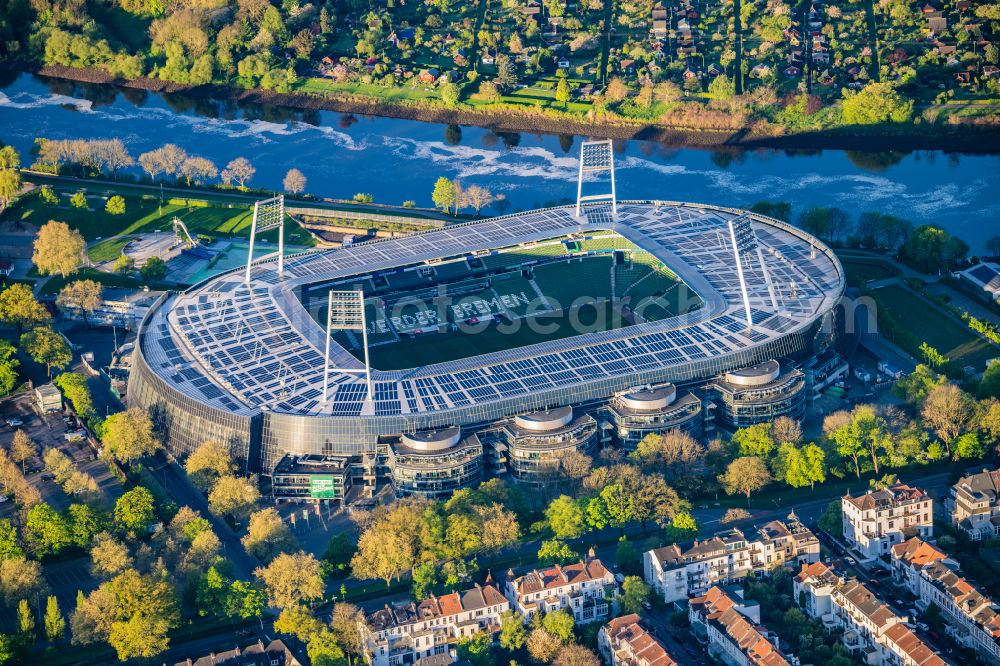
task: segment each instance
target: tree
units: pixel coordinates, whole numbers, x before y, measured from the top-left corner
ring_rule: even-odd
[[[366,623],[364,614],[361,609],[352,604],[342,602],[334,605],[331,613],[330,626],[337,643],[348,656],[349,660],[353,662],[353,657],[362,657],[365,648],[364,637],[361,627]]]
[[[460,96],[460,89],[456,84],[450,81],[446,81],[441,84],[439,89],[442,102],[447,108],[454,108],[458,103]]]
[[[229,446],[217,440],[207,440],[190,453],[185,463],[185,469],[193,484],[203,492],[209,492],[220,477],[229,476],[235,473],[236,467]]]
[[[733,436],[733,442],[738,445],[740,454],[744,456],[752,456],[767,457],[776,449],[776,443],[771,433],[772,423],[760,423],[736,431]]]
[[[473,208],[478,217],[482,209],[492,204],[495,198],[488,188],[477,185],[471,185],[463,191],[463,197],[467,205]]]
[[[93,545],[90,551],[91,565],[91,570],[94,575],[103,579],[111,579],[133,566],[134,561],[127,546],[113,537],[110,533],[105,532],[95,536]]]
[[[74,193],[70,198],[70,203],[73,208],[82,209],[87,209],[88,204],[85,191],[81,190]]]
[[[17,612],[18,618],[19,633],[23,640],[29,645],[34,642],[36,620],[27,599],[20,599]]]
[[[850,125],[866,125],[888,123],[907,123],[913,115],[913,101],[908,99],[897,90],[893,83],[885,82],[871,82],[859,91],[855,91],[845,88],[842,92],[841,114],[844,123]]]
[[[941,439],[950,455],[952,442],[961,434],[967,431],[975,413],[975,403],[972,397],[951,383],[936,387],[929,393],[920,412],[925,424]]]
[[[296,195],[304,192],[306,185],[306,178],[302,172],[295,168],[291,168],[286,174],[283,180],[283,189],[290,194]]]
[[[102,286],[99,282],[92,280],[76,280],[63,287],[56,300],[56,304],[61,308],[68,308],[78,310],[83,316],[86,324],[88,315],[100,307],[102,300]]]
[[[246,191],[246,184],[255,174],[256,170],[246,158],[242,157],[238,157],[228,163],[227,167],[223,170],[221,175],[224,182],[227,183],[236,182],[240,190]]]
[[[189,186],[202,183],[218,175],[218,169],[213,162],[205,158],[197,156],[191,156],[184,160],[180,167],[179,173],[184,177]]]
[[[18,377],[17,369],[19,365],[19,360],[15,357],[16,349],[10,342],[0,339],[0,399],[13,391],[17,385]]]
[[[892,389],[894,394],[904,399],[907,403],[914,404],[919,408],[933,389],[947,382],[947,378],[943,375],[936,372],[926,365],[918,364],[914,371],[906,375],[896,382]]]
[[[525,643],[527,639],[527,632],[524,625],[522,617],[516,612],[508,610],[502,613],[500,619],[500,627],[499,642],[502,647],[511,651],[519,650]]]
[[[826,454],[824,450],[815,444],[810,443],[800,449],[796,449],[797,455],[790,460],[786,474],[786,482],[793,487],[802,487],[808,484],[813,489],[816,482],[823,483],[826,479]]]
[[[563,646],[552,663],[552,666],[601,666],[602,663],[599,657],[589,649],[576,643]]]
[[[745,509],[736,507],[728,509],[723,516],[720,521],[721,524],[728,524],[750,519],[752,517],[750,512]]]
[[[135,262],[134,258],[124,253],[122,253],[115,261],[113,265],[113,271],[118,274],[124,277],[128,276],[135,269]]]
[[[23,557],[11,557],[0,561],[0,595],[7,606],[12,607],[21,600],[43,594],[47,588],[40,563]]]
[[[310,640],[307,647],[307,653],[313,666],[342,666],[345,660],[345,654],[341,647],[337,644],[335,634],[324,626]]]
[[[274,624],[275,631],[293,636],[306,644],[324,628],[322,621],[316,618],[310,610],[304,606],[296,604],[283,608]]]
[[[797,420],[784,416],[780,416],[772,422],[770,434],[774,441],[779,445],[787,443],[797,445],[801,442],[802,436],[802,429],[800,424]]]
[[[47,600],[46,609],[44,617],[44,627],[47,640],[51,642],[58,642],[64,637],[66,626],[66,622],[60,610],[58,603],[58,599],[54,596],[49,596]]]
[[[600,491],[599,496],[607,512],[609,526],[621,529],[629,522],[637,518],[636,503],[635,495],[626,490],[622,483],[614,483],[605,487]]]
[[[23,183],[21,173],[14,169],[2,169],[0,172],[0,213],[2,213],[7,207],[20,193]]]
[[[450,207],[455,207],[457,212],[457,187],[455,182],[443,177],[439,177],[436,182],[432,194],[432,199],[436,207],[440,208],[443,212],[448,212]]]
[[[302,603],[310,602],[322,597],[325,588],[320,563],[313,555],[301,552],[296,554],[280,553],[268,566],[255,570],[255,575],[264,584],[269,604],[282,608],[287,608]]]
[[[54,382],[63,392],[64,396],[71,402],[74,410],[83,418],[91,416],[94,412],[94,406],[92,396],[86,378],[82,374],[74,372],[60,374]]]
[[[219,478],[208,495],[208,502],[212,511],[220,515],[228,515],[238,519],[245,518],[260,499],[260,494],[255,476],[249,477],[224,476]]]
[[[723,75],[719,75],[712,80],[708,87],[708,93],[713,99],[724,100],[731,98],[735,95],[735,84],[733,80]]]
[[[560,77],[555,90],[555,101],[561,104],[565,107],[567,106],[570,99],[570,90],[566,77]]]
[[[696,519],[688,512],[678,512],[672,519],[665,529],[665,537],[667,541],[674,543],[686,541],[695,537],[698,533],[698,527]]]
[[[550,634],[565,643],[569,643],[573,638],[573,630],[575,623],[573,615],[566,610],[560,609],[548,613],[543,617],[542,624],[545,630]]]
[[[47,504],[42,503],[33,507],[28,511],[23,531],[24,538],[31,552],[40,558],[50,555],[58,554],[73,544],[71,526],[65,515],[57,511]]]
[[[479,631],[471,636],[460,639],[456,646],[457,655],[459,660],[466,660],[474,666],[491,666],[494,662],[491,654],[493,646],[493,640],[491,634],[485,631]]]
[[[35,298],[30,287],[21,283],[15,283],[0,292],[0,323],[10,326],[14,326],[20,331],[24,329],[48,323],[51,317],[46,309]]]
[[[268,562],[282,552],[289,552],[294,549],[296,542],[289,528],[275,508],[269,507],[259,511],[255,512],[250,516],[248,532],[242,539],[242,543],[247,552],[264,562]]]
[[[952,236],[945,230],[934,226],[925,224],[917,227],[910,235],[902,249],[902,253],[906,259],[920,270],[928,272],[934,272],[951,267],[968,254],[969,248],[965,242]]]
[[[52,368],[62,369],[68,365],[72,359],[72,351],[64,338],[49,327],[39,327],[25,333],[20,337],[20,345],[35,361],[46,366],[48,375],[50,378]]]
[[[730,463],[724,474],[719,477],[720,482],[728,494],[745,494],[749,503],[751,493],[766,487],[773,480],[764,461],[760,458],[755,456],[745,456],[736,459]]]
[[[115,215],[123,215],[126,211],[126,203],[124,198],[119,195],[112,195],[106,203],[105,210],[108,214]]]
[[[623,613],[637,613],[642,609],[642,604],[648,600],[652,589],[638,576],[627,576],[622,586],[622,594],[619,601]]]
[[[586,524],[582,508],[579,502],[566,495],[561,495],[553,500],[545,512],[549,525],[557,539],[570,539],[580,537],[586,530]]]
[[[74,644],[88,644],[104,639],[115,649],[120,660],[152,657],[164,651],[169,645],[168,632],[179,625],[180,611],[178,601],[172,585],[151,575],[143,575],[133,569],[129,569],[101,586],[79,601],[70,619]]]
[[[10,454],[12,459],[21,465],[23,474],[25,470],[25,465],[27,461],[37,456],[38,450],[33,440],[22,430],[18,429],[15,433],[11,445],[11,450]]]
[[[480,520],[480,543],[482,550],[489,552],[496,552],[516,542],[520,535],[520,528],[516,515],[499,504],[495,503],[488,507],[477,507],[476,512]]]
[[[354,576],[363,579],[383,579],[389,587],[393,578],[398,578],[403,571],[412,568],[415,554],[411,540],[395,531],[388,529],[369,529],[362,533],[354,556],[351,561],[351,568]]]
[[[829,503],[818,522],[820,528],[825,531],[838,538],[842,537],[843,533],[843,522],[841,504],[839,499]]]
[[[105,421],[103,433],[103,443],[111,454],[122,463],[129,464],[138,459],[155,453],[162,445],[154,430],[152,420],[146,411],[137,407],[132,407],[125,411],[114,414]]]
[[[147,259],[139,271],[143,279],[147,281],[153,282],[162,280],[166,277],[168,270],[167,264],[162,258],[153,256]]]
[[[959,459],[980,459],[986,457],[986,446],[985,442],[981,441],[979,435],[974,432],[968,432],[958,437],[955,443],[955,456]]]
[[[0,561],[10,559],[19,558],[23,558],[24,554],[18,542],[16,529],[8,518],[0,519]]]
[[[537,557],[540,562],[545,565],[558,564],[566,564],[579,560],[579,554],[574,551],[563,541],[556,539],[543,541],[537,553]]]
[[[528,652],[533,661],[542,664],[551,663],[563,647],[563,643],[557,638],[542,628],[535,628],[529,635],[526,643]]]
[[[118,527],[134,536],[145,532],[156,520],[157,516],[155,506],[155,500],[151,492],[143,486],[138,486],[123,494],[116,502],[114,509],[114,521]]]
[[[48,222],[40,228],[37,236],[34,242],[32,260],[42,275],[58,274],[65,278],[77,270],[83,264],[83,256],[86,244],[80,232],[76,230],[71,230],[67,224],[53,220]]]

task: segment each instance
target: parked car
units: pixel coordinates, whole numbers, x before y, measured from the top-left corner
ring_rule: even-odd
[[[621,573],[616,573],[614,577],[615,577],[615,579],[619,584],[623,584],[625,580],[625,576]]]
[[[642,606],[645,610],[650,611],[653,609],[651,602],[645,601],[643,603],[642,601]]]
[[[878,579],[874,578],[870,578],[869,581],[870,584],[877,587],[881,585],[881,583]]]
[[[11,427],[14,428],[22,426],[24,422],[20,417],[14,416],[6,419],[6,424]]]
[[[86,431],[81,429],[82,430],[68,431],[64,434],[64,439],[69,442],[78,441],[85,439],[86,435]]]
[[[852,557],[849,556],[845,558],[845,560],[849,565],[853,566],[857,564],[856,560]]]

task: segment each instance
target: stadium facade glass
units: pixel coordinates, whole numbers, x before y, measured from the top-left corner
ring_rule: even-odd
[[[758,263],[748,262],[744,270],[754,326],[749,329],[726,223],[745,211],[675,202],[619,202],[617,217],[605,206],[590,206],[577,218],[573,206],[537,210],[332,250],[313,251],[286,258],[283,275],[278,276],[273,260],[254,263],[249,284],[240,270],[216,276],[180,294],[168,294],[152,308],[141,326],[129,388],[129,402],[152,410],[172,453],[183,456],[208,438],[229,442],[251,471],[269,473],[285,455],[373,455],[403,434],[456,426],[469,433],[507,423],[513,416],[564,406],[578,406],[578,416],[635,387],[668,383],[689,388],[708,385],[726,372],[778,358],[793,364],[830,344],[832,314],[845,286],[842,268],[833,253],[815,238],[788,224],[755,214],[748,215],[778,300],[775,310]],[[510,280],[529,285],[544,306],[546,297],[539,285],[550,291],[564,288],[547,278],[588,261],[610,279],[610,300],[628,321],[575,335],[525,338],[507,348],[491,343],[486,350],[473,345],[438,362],[379,370],[379,348],[400,344],[466,344],[457,328],[470,322],[495,328],[527,315],[502,298],[495,285]],[[312,305],[347,283],[361,286],[372,309],[369,322],[373,394],[369,400],[355,339],[336,333],[331,344],[329,399],[323,401],[325,315]],[[483,290],[503,311],[480,311],[461,306],[443,321],[427,322],[427,330],[377,323],[406,289],[434,292],[457,284]],[[661,280],[661,286],[634,292],[664,305],[647,319],[615,289],[623,279],[632,287]],[[672,282],[694,292],[685,312],[668,303]],[[531,259],[504,257],[520,252]]]

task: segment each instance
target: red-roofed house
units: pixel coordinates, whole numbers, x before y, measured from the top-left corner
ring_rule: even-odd
[[[907,587],[913,595],[919,595],[919,573],[923,567],[938,561],[942,561],[954,567],[959,565],[948,558],[947,554],[916,536],[904,542],[893,546],[891,553],[893,579]]]
[[[932,603],[940,609],[948,624],[947,632],[961,645],[976,651],[985,663],[1000,664],[1000,606],[981,589],[940,561],[921,568],[918,608],[925,609]]]
[[[669,655],[665,647],[641,625],[638,614],[630,614],[612,620],[600,629],[598,636],[598,645],[600,653],[611,666],[677,666],[678,662]]]
[[[790,666],[793,661],[798,663],[795,657],[786,657],[780,650],[778,637],[759,624],[759,608],[756,603],[747,603],[741,598],[735,599],[718,587],[711,587],[703,597],[692,598],[689,602],[689,616],[695,636],[707,638],[709,655],[721,659],[724,663],[742,666],[758,665],[765,666]]]
[[[369,615],[361,630],[370,666],[393,666],[406,663],[412,664],[421,658],[449,653],[454,657],[457,642],[481,632],[494,634],[500,631],[500,615],[511,607],[508,602],[488,578],[485,586],[476,585],[471,589],[461,592],[455,592],[439,597],[433,596],[418,603],[410,602],[384,608]]]
[[[528,619],[538,612],[547,613],[564,608],[571,613],[578,624],[602,621],[613,615],[617,608],[618,586],[612,573],[605,568],[599,559],[589,557],[574,564],[563,566],[557,565],[541,570],[534,570],[521,577],[515,577],[509,571],[506,586],[506,595],[511,607]]]

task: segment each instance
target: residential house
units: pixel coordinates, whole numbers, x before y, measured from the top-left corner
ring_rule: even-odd
[[[683,600],[694,594],[701,594],[711,586],[741,579],[751,572],[767,571],[789,563],[813,562],[819,559],[819,542],[809,529],[804,526],[793,513],[789,515],[787,522],[772,521],[750,534],[750,539],[741,531],[734,528],[718,533],[709,539],[674,544],[645,552],[643,556],[645,581],[668,603]]]
[[[430,84],[434,83],[440,75],[439,69],[433,68],[429,68],[427,69],[422,69],[418,76],[420,82]]]
[[[953,524],[964,531],[971,539],[976,541],[1000,536],[1000,470],[983,468],[980,472],[962,477],[958,482],[951,487],[948,497],[945,501],[945,508]]]
[[[976,288],[984,291],[983,296],[993,301],[1000,302],[1000,265],[992,262],[981,262],[959,273],[958,277],[968,282]]]
[[[520,613],[528,620],[538,612],[547,613],[557,610],[568,610],[579,625],[609,619],[617,610],[618,586],[613,575],[592,553],[578,563],[563,566],[557,565],[541,570],[534,570],[523,576],[515,577],[512,571],[508,572],[506,584],[506,595],[512,609]]]
[[[897,484],[887,488],[870,491],[855,498],[849,495],[842,497],[843,533],[848,545],[860,555],[862,560],[869,561],[881,556],[888,556],[892,546],[914,535],[926,540],[933,535],[932,500],[924,490],[903,484]]]
[[[610,666],[678,666],[678,662],[668,653],[664,645],[641,625],[639,614],[631,614],[613,619],[601,628],[598,634],[598,648],[601,655]]]
[[[840,577],[825,564],[815,563],[804,568],[793,580],[793,597],[810,617],[819,618],[827,630],[842,630],[842,640],[848,651],[861,657],[863,661],[871,666],[946,666],[947,662],[938,655],[905,624],[910,618],[898,614],[867,587],[856,579]]]
[[[692,598],[689,602],[689,619],[695,637],[707,641],[709,654],[731,666],[791,666],[797,659],[784,655],[780,650],[778,637],[760,625],[759,606],[754,602],[746,602],[742,596],[742,590],[732,590],[728,592],[719,587],[712,587],[701,597]]]
[[[987,663],[1000,663],[1000,606],[983,591],[940,560],[921,568],[918,607],[923,610],[933,603],[939,608],[948,624],[947,632],[961,645],[974,651]]]
[[[926,566],[936,562],[947,562],[956,567],[959,566],[954,561],[949,559],[946,553],[917,537],[913,537],[902,543],[894,545],[891,551],[892,574],[894,581],[903,586],[916,596],[919,592],[920,571]]]
[[[411,602],[386,607],[369,615],[361,627],[368,662],[373,666],[396,666],[413,663],[425,657],[449,653],[455,656],[455,646],[459,640],[484,632],[495,634],[500,631],[500,615],[511,608],[509,602],[492,583],[492,579],[487,579],[485,587],[477,584],[472,588],[461,592],[455,592],[439,597],[433,596],[417,603]]]
[[[266,645],[261,641],[242,648],[238,647],[222,652],[214,653],[195,659],[188,659],[176,663],[175,666],[302,666],[302,664],[281,640],[272,640]]]

